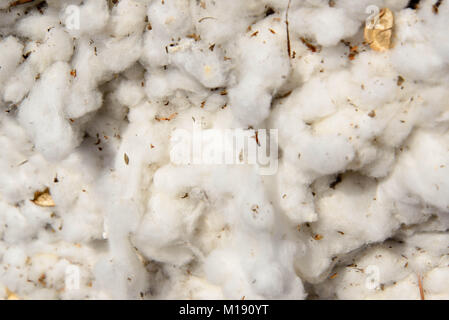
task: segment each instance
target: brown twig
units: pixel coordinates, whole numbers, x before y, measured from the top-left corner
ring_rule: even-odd
[[[422,283],[422,279],[420,274],[417,275],[418,279],[418,284],[420,295],[421,300],[425,300],[424,291]]]
[[[290,42],[289,25],[288,17],[289,9],[291,4],[291,0],[289,0],[286,12],[286,25],[287,41],[287,45],[288,55],[290,59],[291,57],[291,46]]]
[[[10,8],[13,7],[23,4],[29,3],[35,1],[33,0],[17,0],[12,2],[11,2],[9,6]]]

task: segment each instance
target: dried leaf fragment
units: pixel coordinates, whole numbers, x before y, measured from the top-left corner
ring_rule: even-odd
[[[385,51],[391,48],[391,40],[393,31],[394,21],[394,14],[390,9],[386,8],[382,8],[379,13],[379,14],[369,21],[367,21],[364,32],[364,36],[365,40],[370,46],[373,50],[378,51]]]
[[[127,166],[129,163],[129,158],[127,154],[125,152],[124,155],[124,161]]]
[[[5,289],[7,297],[7,300],[18,300],[20,299],[14,292],[10,291],[8,287],[5,288]]]
[[[30,201],[32,201],[35,204],[42,207],[53,207],[56,205],[55,204],[50,194],[49,188],[44,189],[46,190],[40,191],[36,191],[34,194],[34,199]]]

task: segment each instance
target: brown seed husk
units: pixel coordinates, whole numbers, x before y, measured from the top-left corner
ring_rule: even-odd
[[[364,34],[365,40],[370,46],[373,50],[378,51],[385,51],[391,48],[391,41],[393,33],[394,19],[394,14],[390,9],[386,8],[382,8],[377,16],[373,20],[369,21],[365,27]]]
[[[34,194],[34,199],[30,201],[32,201],[35,204],[42,207],[53,207],[56,205],[55,204],[50,194],[49,189],[50,188],[47,188],[43,191],[36,191]]]

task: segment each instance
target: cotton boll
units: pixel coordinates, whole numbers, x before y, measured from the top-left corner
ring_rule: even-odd
[[[410,192],[419,196],[424,201],[446,212],[449,203],[445,200],[449,198],[445,195],[449,192],[449,187],[446,182],[448,179],[447,177],[449,164],[447,162],[447,150],[443,147],[445,144],[445,140],[437,137],[433,134],[429,132],[419,132],[414,135],[408,143],[410,150],[410,154],[402,156],[397,165],[391,179],[399,183]],[[432,159],[427,158],[427,154],[432,154]],[[427,163],[425,166],[417,164]],[[422,171],[428,169],[424,175]],[[425,157],[427,160],[423,162]]]
[[[243,2],[234,0],[224,2],[218,1],[204,0],[202,5],[195,2],[191,2],[191,10],[195,26],[202,38],[209,43],[222,44],[232,40],[235,35],[243,32],[255,21],[257,16],[263,14],[264,6],[257,5],[257,1],[251,0]],[[278,1],[276,4],[281,5]]]
[[[157,1],[152,3],[148,8],[148,17],[152,27],[153,32],[165,35],[168,37],[179,36],[179,32],[184,33],[188,30],[191,22],[189,18],[189,5],[187,0],[176,0],[170,2],[164,3]]]
[[[19,114],[19,121],[34,141],[36,148],[47,157],[54,160],[66,157],[78,144],[78,139],[76,134],[64,116],[64,99],[68,93],[69,87],[70,67],[66,64],[61,62],[55,64],[46,71],[33,89],[28,98],[20,105]],[[35,120],[40,118],[40,122]]]
[[[31,54],[30,59],[31,63],[34,65],[38,72],[42,72],[46,68],[54,62],[59,61],[69,61],[73,53],[73,42],[68,33],[64,30],[60,28],[54,28],[47,32],[44,43],[36,48],[37,49],[35,55]]]
[[[19,22],[16,27],[18,32],[22,37],[26,37],[36,41],[37,40],[44,40],[48,31],[52,29],[59,26],[59,21],[58,17],[56,13],[43,15],[36,12],[26,17]]]
[[[427,294],[427,298],[441,299],[447,299],[448,297],[445,291],[445,285],[443,285],[449,281],[449,273],[447,268],[435,268],[426,274],[423,280],[424,285],[424,289]],[[429,291],[432,294],[429,298]]]
[[[328,8],[323,8],[318,9],[306,8],[300,8],[289,13],[290,27],[291,31],[301,36],[312,37],[321,45],[326,47],[336,45],[341,39],[353,36],[358,30],[360,24],[346,16],[344,10],[335,8]]]
[[[36,72],[33,66],[29,63],[23,63],[17,68],[15,73],[9,80],[4,89],[4,97],[3,97],[5,101],[10,101],[14,103],[19,103],[29,92],[35,83]]]
[[[274,214],[273,209],[270,205],[266,203],[262,204],[253,203],[246,200],[244,204],[243,210],[243,220],[252,228],[260,230],[271,230],[273,226],[274,220]]]
[[[241,69],[237,86],[230,89],[229,94],[230,103],[233,113],[239,122],[244,126],[249,125],[256,126],[260,123],[267,117],[271,103],[271,94],[284,83],[289,71],[289,64],[282,36],[285,31],[277,24],[275,34],[269,31],[269,20],[266,19],[253,26],[253,32],[254,36],[248,33],[237,40],[238,48],[234,53],[238,58],[238,64]]]
[[[407,44],[401,45],[400,50],[398,49],[392,51],[392,62],[399,73],[403,74],[405,77],[418,80],[430,79],[437,80],[441,74],[441,70],[443,70],[443,62],[433,49],[422,43],[416,43],[414,44]],[[403,62],[407,61],[407,63]]]
[[[118,39],[111,39],[105,40],[102,44],[98,49],[98,55],[99,59],[104,65],[105,70],[109,72],[113,72],[118,73],[124,71],[137,61],[140,57],[142,52],[142,45],[140,36],[132,36],[126,37],[120,40]]]
[[[213,88],[224,87],[226,83],[227,68],[223,62],[220,54],[218,54],[218,50],[210,51],[207,46],[196,45],[193,39],[189,41],[184,41],[180,43],[176,47],[169,49],[170,58],[170,62],[183,69],[197,79],[204,87]]]
[[[22,59],[21,54],[22,54],[23,46],[16,38],[10,36],[0,42],[0,96],[3,96],[4,88],[7,80],[10,79]],[[10,101],[8,98],[4,100]]]
[[[296,91],[288,97],[286,104],[291,105],[291,108],[295,110],[299,114],[299,118],[306,122],[311,122],[320,118],[323,118],[333,113],[336,109],[336,107],[329,96],[326,84],[318,78],[315,78],[305,84],[300,91]],[[301,106],[301,109],[296,107]]]
[[[3,236],[6,243],[14,244],[20,241],[25,241],[30,240],[33,235],[35,235],[35,231],[28,223],[26,219],[20,212],[17,208],[7,205],[1,201],[0,205],[4,213],[5,213],[3,219],[2,219],[6,225],[11,226],[3,230]]]
[[[136,81],[122,81],[118,88],[117,97],[119,102],[123,105],[131,107],[137,105],[143,98],[145,94],[141,84]]]
[[[146,8],[145,4],[140,1],[134,0],[124,0],[126,1],[121,1],[113,8],[111,16],[110,23],[112,30],[113,35],[117,37],[123,37],[133,33],[141,33],[144,27],[145,23],[145,16]]]
[[[331,174],[342,170],[351,162],[354,157],[354,151],[351,145],[341,137],[336,137],[314,137],[308,141],[304,141],[300,150],[301,156],[300,160],[303,166],[320,174]]]
[[[165,72],[158,70],[151,71],[146,74],[145,89],[147,95],[150,99],[153,98],[159,99],[171,96],[175,93],[176,90],[181,90],[189,92],[195,92],[200,90],[201,86],[195,80],[176,69],[167,69]]]
[[[403,11],[397,17],[397,29],[398,45],[392,49],[391,60],[396,69],[407,78],[411,78],[416,80],[427,79],[431,79],[435,81],[441,77],[444,64],[444,59],[435,48],[441,48],[441,45],[434,46],[429,43],[428,35],[434,32],[429,32],[428,28],[414,11]]]
[[[16,103],[20,102],[29,92],[34,84],[35,80],[39,78],[41,73],[52,64],[57,61],[68,61],[71,57],[73,52],[72,41],[66,32],[59,28],[52,28],[45,34],[45,43],[34,42],[28,43],[24,50],[29,56],[27,60],[17,69],[15,74],[11,78],[5,88],[4,99]]]
[[[449,7],[448,3],[442,2],[439,6],[437,15],[434,14],[433,5],[431,2],[427,1],[422,9],[418,13],[419,18],[424,18],[423,30],[427,39],[434,49],[440,56],[443,61],[447,64],[449,63],[449,46],[444,38],[444,34],[433,31],[436,30],[447,30],[449,27],[447,16],[449,15]]]
[[[250,125],[257,125],[267,118],[272,97],[268,92],[258,92],[260,94],[248,96],[248,92],[256,92],[261,85],[254,84],[249,81],[242,81],[237,88],[232,89],[229,91],[229,95],[231,103],[231,107],[234,114],[239,120],[240,123]],[[242,99],[244,97],[249,97],[246,99]]]
[[[386,7],[386,0],[360,0],[355,3],[350,0],[343,0],[339,1],[336,1],[336,7],[339,8],[345,9],[350,18],[360,22],[365,21],[373,11],[368,10],[372,5],[372,8],[376,7],[380,9]],[[393,2],[395,6],[399,6],[402,8],[406,7],[407,3],[403,3],[407,0],[403,0],[397,1],[399,0],[391,1],[387,0],[389,4]]]
[[[154,195],[149,202],[150,211],[146,213],[135,235],[135,245],[148,257],[160,261],[168,262],[178,265],[182,265],[190,261],[193,257],[192,251],[188,244],[189,233],[186,233],[185,224],[185,220],[182,216],[181,202],[165,195],[159,193]],[[177,203],[177,207],[166,205],[169,203],[173,204]]]
[[[73,89],[68,98],[67,113],[68,117],[73,118],[79,118],[88,113],[96,110],[101,107],[102,99],[102,94],[95,88],[98,84],[112,78],[112,74],[124,71],[135,63],[139,58],[141,54],[141,45],[139,36],[132,36],[121,39],[110,39],[97,43],[89,43],[87,39],[82,40],[75,55],[73,64],[76,71],[76,75],[73,85]]]
[[[240,298],[247,295],[249,290],[249,286],[246,282],[244,273],[238,268],[239,262],[236,256],[228,249],[218,250],[211,253],[207,258],[204,264],[206,278],[214,284],[221,286],[225,298]]]
[[[5,9],[9,7],[10,3],[10,1],[8,0],[0,0],[0,9]]]
[[[174,290],[180,292],[186,292],[185,298],[193,299],[198,300],[205,300],[218,299],[216,300],[224,299],[221,288],[217,286],[213,285],[205,280],[206,279],[199,277],[191,276],[186,279],[185,286]],[[176,282],[174,285],[176,286]]]
[[[168,56],[166,50],[166,46],[169,45],[163,42],[165,39],[159,35],[151,32],[145,32],[144,37],[144,41],[142,59],[143,63],[148,66],[155,68],[162,67],[168,65]]]
[[[61,14],[63,19],[62,20],[73,35],[82,35],[99,32],[104,29],[108,22],[110,16],[107,1],[103,0],[89,0],[82,2],[82,5],[75,7],[76,10],[72,11],[66,6],[62,8]],[[76,23],[74,26],[66,24],[72,22]],[[74,21],[71,19],[79,19],[79,21]],[[79,24],[79,30],[78,27],[78,22]]]

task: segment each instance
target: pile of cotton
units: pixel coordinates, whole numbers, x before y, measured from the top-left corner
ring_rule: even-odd
[[[0,299],[449,299],[449,1],[347,0],[45,0],[14,1],[0,0],[0,245]]]

